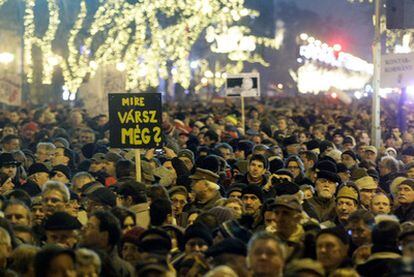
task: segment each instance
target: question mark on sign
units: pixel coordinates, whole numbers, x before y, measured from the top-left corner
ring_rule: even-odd
[[[159,127],[154,127],[153,130],[154,133],[155,131],[154,140],[157,146],[159,146],[159,145],[161,141],[161,128]]]

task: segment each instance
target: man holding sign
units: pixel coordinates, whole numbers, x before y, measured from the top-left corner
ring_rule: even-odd
[[[110,146],[117,148],[137,148],[135,157],[136,161],[137,177],[137,181],[141,180],[139,149],[144,149],[157,148],[162,146],[162,113],[161,94],[155,93],[138,93],[134,94],[126,93],[120,94],[109,94],[109,107],[110,141]]]

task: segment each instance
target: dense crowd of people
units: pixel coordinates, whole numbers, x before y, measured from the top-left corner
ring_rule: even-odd
[[[348,106],[320,96],[282,97],[271,103],[249,101],[244,127],[239,109],[231,102],[213,105],[195,101],[185,104],[165,104],[162,111],[163,146],[158,149],[146,149],[141,156],[141,182],[136,181],[135,152],[131,149],[110,148],[108,115],[102,114],[92,117],[85,109],[58,105],[36,108],[13,108],[0,110],[1,146],[0,165],[0,272],[6,276],[287,276],[414,276],[414,115],[407,111],[405,131],[397,127],[393,104],[385,105],[381,117],[382,143],[379,149],[371,144],[369,105],[363,101]]]

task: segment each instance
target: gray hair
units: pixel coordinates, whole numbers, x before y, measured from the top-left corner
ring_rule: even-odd
[[[257,241],[264,240],[271,240],[275,242],[282,257],[284,261],[285,260],[287,256],[285,244],[276,236],[273,234],[266,231],[261,231],[254,234],[249,241],[247,246],[248,254],[248,258],[251,254],[251,252],[253,247]]]
[[[56,147],[53,143],[49,142],[39,142],[36,147],[36,150],[38,150],[42,148],[46,150],[46,151],[55,150],[56,148]]]
[[[42,194],[43,195],[48,192],[54,190],[59,191],[63,196],[65,202],[69,202],[70,198],[70,194],[69,190],[66,186],[66,185],[61,182],[57,181],[49,181],[45,183],[43,187]]]
[[[84,248],[80,248],[75,251],[76,256],[76,261],[79,266],[86,266],[93,265],[97,270],[95,271],[99,274],[101,271],[101,261],[99,257],[94,251]]]
[[[92,181],[95,181],[95,178],[89,173],[85,171],[83,171],[76,173],[72,178],[72,182],[74,182],[76,180],[88,179]]]

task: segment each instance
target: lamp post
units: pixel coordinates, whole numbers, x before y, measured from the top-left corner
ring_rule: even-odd
[[[381,138],[380,113],[380,96],[379,92],[380,88],[380,82],[381,60],[381,29],[380,22],[381,12],[381,8],[382,0],[375,0],[375,34],[373,46],[373,55],[374,69],[373,86],[372,109],[372,113],[371,132],[372,144],[379,149]]]

